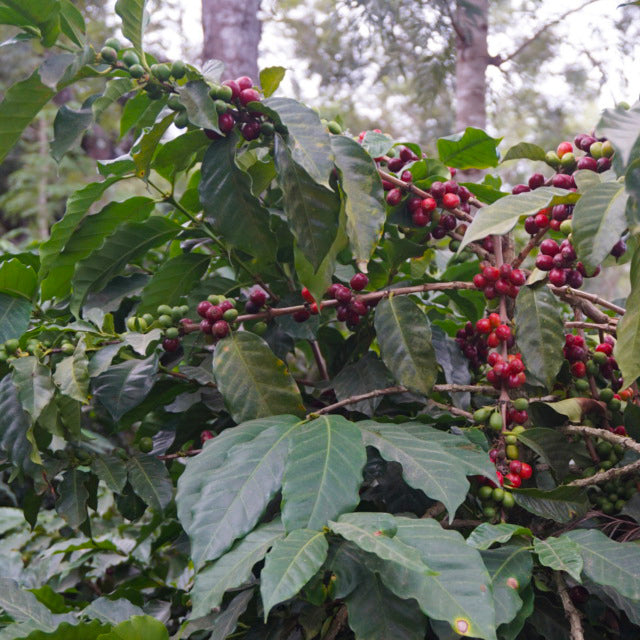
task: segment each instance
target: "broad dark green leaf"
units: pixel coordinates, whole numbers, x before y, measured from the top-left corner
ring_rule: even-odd
[[[122,137],[133,128],[137,130],[153,126],[157,117],[166,105],[166,99],[151,100],[146,92],[140,92],[128,99],[124,106],[120,120],[120,136]]]
[[[195,161],[196,155],[204,152],[211,142],[202,130],[193,130],[179,136],[163,144],[153,161],[153,168],[166,179],[169,180],[178,173],[187,169]]]
[[[262,339],[250,332],[234,332],[231,336],[218,343],[213,360],[213,369],[218,387],[235,421],[239,423],[256,418],[288,413],[300,415],[304,414],[304,406],[297,386],[283,361],[277,358]]]
[[[509,160],[520,159],[527,159],[539,161],[545,161],[546,151],[541,147],[535,144],[526,142],[521,142],[509,148],[502,160],[503,163]]]
[[[476,214],[473,221],[466,230],[460,247],[460,251],[469,243],[493,234],[502,235],[512,230],[519,218],[535,214],[541,209],[550,205],[555,197],[560,197],[566,195],[568,191],[550,187],[542,187],[536,190],[516,195],[509,195],[501,198],[492,204],[479,210]]]
[[[383,192],[381,180],[371,156],[354,140],[346,136],[331,136],[331,146],[335,156],[335,162],[341,174],[341,183],[346,199],[345,207],[346,219],[346,228],[354,258],[358,262],[367,263],[380,239],[386,217],[386,212],[383,202]]]
[[[519,441],[539,455],[544,462],[557,472],[558,479],[563,480],[569,473],[569,464],[571,460],[576,460],[587,455],[586,447],[580,442],[571,442],[561,433],[555,429],[543,428],[530,428],[518,435]]]
[[[467,187],[476,198],[481,201],[488,204],[492,204],[498,200],[509,195],[509,194],[489,185],[478,183],[464,182],[460,185]]]
[[[492,590],[496,617],[496,626],[510,622],[516,617],[523,604],[519,591],[523,589],[530,583],[532,574],[533,564],[531,553],[527,546],[520,544],[509,544],[498,548],[481,552],[482,559],[491,577]]]
[[[63,475],[62,481],[58,486],[57,490],[58,496],[56,503],[56,510],[59,515],[63,517],[72,528],[78,528],[87,518],[87,502],[89,495],[85,483],[89,475],[76,469],[67,470]]]
[[[269,97],[276,91],[285,75],[286,69],[280,66],[273,66],[262,69],[259,74],[260,84],[265,97]]]
[[[37,599],[33,593],[19,587],[15,581],[4,577],[0,577],[0,605],[13,620],[20,623],[25,623],[24,629],[29,629],[24,635],[15,637],[24,637],[32,630],[54,631],[61,621],[74,621],[71,616],[54,615],[41,603]]]
[[[112,491],[116,493],[121,493],[127,481],[127,470],[124,462],[118,456],[107,454],[103,454],[93,458],[91,464],[91,468],[94,474]]]
[[[269,502],[280,488],[289,444],[288,439],[298,426],[297,418],[290,416],[278,416],[278,419],[265,419],[265,430],[252,440],[236,444],[219,466],[202,474],[208,480],[194,502],[189,498],[191,514],[183,524],[191,540],[192,557],[195,567],[200,568],[208,561],[217,559],[230,548],[234,541],[252,530]],[[178,495],[178,506],[183,496],[190,496],[190,492],[199,487],[192,481],[187,489],[181,489]]]
[[[44,365],[34,356],[27,356],[15,359],[12,363],[13,371],[13,381],[17,388],[19,397],[23,407],[31,417],[33,421],[37,420],[41,413],[53,397],[55,390],[51,376],[50,369]]]
[[[257,257],[273,261],[276,251],[275,235],[270,231],[268,210],[251,193],[251,182],[249,176],[235,165],[235,156],[237,137],[231,134],[227,138],[213,142],[206,151],[202,164],[202,175],[198,190],[207,219],[227,243]]]
[[[447,167],[455,167],[461,169],[480,169],[495,167],[499,164],[500,158],[497,148],[502,138],[494,139],[483,130],[472,127],[467,127],[464,132],[437,139],[437,146],[439,158]]]
[[[158,356],[155,354],[144,360],[130,359],[110,367],[93,380],[93,395],[107,410],[117,422],[123,415],[143,401],[153,386],[158,366]]]
[[[632,383],[636,378],[640,377],[640,251],[636,249],[631,266],[631,291],[626,302],[626,312],[618,324],[617,337],[614,353],[624,380],[628,384]]]
[[[362,469],[366,461],[366,454],[360,430],[352,423],[340,416],[322,416],[301,426],[291,437],[291,446],[287,460],[283,482],[282,518],[287,531],[304,528],[320,530],[328,521],[354,509],[359,503],[358,491],[362,480]]]
[[[432,342],[435,352],[437,363],[442,367],[447,383],[467,385],[471,383],[471,374],[469,370],[468,362],[457,343],[451,338],[438,326],[434,325],[432,328]],[[451,396],[456,406],[460,406],[469,407],[470,393],[450,393]]]
[[[262,560],[272,546],[285,535],[284,530],[279,520],[260,526],[239,541],[226,553],[213,563],[208,565],[197,574],[191,591],[192,605],[191,618],[196,618],[207,615],[211,610],[219,607],[226,591],[236,588],[248,581],[252,574],[252,567]]]
[[[27,437],[28,432],[32,424],[31,420],[21,404],[17,389],[12,380],[11,376],[6,375],[0,381],[0,415],[4,416],[0,424],[0,452],[4,453],[14,466],[21,467],[28,464],[31,456],[32,446]]]
[[[60,4],[60,27],[62,32],[73,42],[82,48],[85,42],[86,26],[82,13],[76,8],[70,0],[62,0]]]
[[[538,516],[562,523],[567,522],[586,513],[590,505],[587,495],[581,487],[561,486],[555,489],[548,491],[532,488],[513,491],[514,498],[517,504],[526,510]]]
[[[430,392],[437,376],[435,351],[431,342],[431,330],[429,321],[423,312],[410,298],[402,296],[392,297],[381,301],[376,308],[374,323],[382,358],[385,364],[394,375],[397,381],[413,391],[425,395]]]
[[[286,538],[276,541],[273,547],[266,556],[265,563],[260,575],[261,581],[260,589],[264,608],[264,618],[266,622],[269,613],[274,606],[295,596],[300,590],[320,568],[327,557],[328,545],[324,531],[314,531],[310,529],[298,529],[288,534]]]
[[[170,113],[143,133],[132,150],[132,155],[134,162],[137,177],[143,179],[147,180],[150,172],[150,166],[161,139],[175,118],[175,113]]]
[[[434,440],[419,438],[406,431],[397,428],[397,425],[384,424],[371,421],[363,421],[355,424],[361,428],[365,444],[376,448],[384,459],[399,462],[403,468],[403,477],[409,485],[424,492],[429,497],[442,502],[447,508],[449,518],[453,519],[456,510],[465,499],[469,486],[466,476],[467,470],[460,462],[459,452],[450,452]]]
[[[3,100],[0,104],[0,163],[20,138],[25,129],[54,95],[55,91],[44,85],[41,80],[37,70],[27,79],[15,84],[6,91]]]
[[[583,559],[580,553],[580,547],[568,538],[564,536],[550,537],[543,540],[534,537],[534,552],[538,555],[538,559],[541,564],[557,571],[564,571],[570,574],[577,582],[581,581],[580,577],[583,566]]]
[[[598,134],[609,139],[620,156],[620,159],[624,166],[630,163],[636,156],[634,150],[640,137],[640,106],[634,105],[632,109],[627,110],[622,108],[610,109],[605,109],[602,114],[600,121],[597,127]]]
[[[515,310],[516,338],[518,348],[527,367],[529,374],[550,389],[553,387],[557,375],[564,361],[562,350],[564,343],[564,325],[557,299],[543,283],[536,286],[523,286],[517,297]]]
[[[624,597],[634,600],[640,600],[640,547],[633,542],[623,543],[617,542],[609,538],[599,530],[593,529],[581,529],[571,531],[560,536],[570,540],[577,545],[584,561],[583,570],[585,575],[595,583],[612,587]]]
[[[278,180],[283,192],[284,211],[289,222],[298,247],[316,271],[330,249],[336,237],[340,211],[340,198],[335,192],[318,183],[294,158],[289,149],[280,136],[277,135],[275,145],[275,161],[278,172]]]
[[[68,53],[60,53],[49,56],[44,60],[39,69],[39,73],[42,83],[54,90],[61,88],[59,85],[64,77],[77,60],[75,55]]]
[[[142,291],[140,303],[137,308],[137,313],[144,313],[148,311],[154,313],[160,304],[175,305],[197,285],[206,271],[210,260],[210,256],[193,253],[187,253],[179,255],[164,262]]]
[[[25,299],[4,293],[0,293],[0,342],[4,342],[9,339],[18,338],[25,332],[28,327],[32,309],[32,303]]]
[[[87,403],[87,397],[89,389],[89,383],[88,360],[86,354],[86,346],[83,340],[79,340],[74,351],[73,355],[66,357],[57,364],[53,379],[55,383],[63,394],[82,403]]]
[[[72,623],[66,622],[59,623],[54,631],[33,631],[26,636],[21,635],[13,637],[24,637],[24,640],[97,640],[110,630],[110,626],[104,625],[98,620],[93,620],[85,623],[76,621]],[[9,639],[2,636],[2,640],[9,640]]]
[[[523,535],[529,537],[533,536],[529,528],[507,523],[496,524],[484,523],[474,529],[467,539],[467,543],[476,549],[483,550],[489,549],[494,543],[506,543],[514,536],[518,536]]]
[[[171,240],[180,230],[180,226],[165,218],[157,216],[140,223],[132,222],[121,225],[117,231],[105,240],[102,246],[76,265],[74,276],[72,282],[73,293],[70,307],[72,312],[78,317],[81,306],[86,296],[90,292],[94,293],[99,291],[128,264],[143,255],[150,249]]]
[[[288,131],[286,138],[294,162],[302,167],[312,180],[324,186],[328,186],[330,174],[333,169],[333,153],[331,147],[330,137],[315,111],[295,100],[288,98],[270,98],[263,102],[269,108],[275,111]]]
[[[183,86],[178,89],[181,102],[185,106],[188,117],[191,123],[204,129],[212,130],[219,134],[221,133],[218,127],[218,114],[213,101],[209,95],[209,85],[203,80],[189,81]]]
[[[109,81],[106,86],[103,94],[92,103],[92,107],[93,116],[96,121],[100,118],[104,111],[126,94],[131,91],[137,86],[134,80],[129,77],[125,78],[116,78]]]
[[[373,131],[367,131],[362,141],[362,146],[373,159],[384,155],[394,146],[395,141],[387,135]]]
[[[146,0],[117,0],[115,7],[116,12],[122,20],[122,30],[124,37],[129,40],[140,57],[144,62],[144,52],[142,44],[143,36],[148,17],[145,13]]]
[[[136,616],[115,626],[109,633],[100,636],[99,640],[169,640],[169,634],[164,624],[158,620],[148,615]]]
[[[51,155],[58,163],[67,151],[73,146],[93,122],[93,111],[89,108],[82,108],[78,110],[74,110],[66,105],[62,105],[57,112],[54,122],[54,138],[51,144]]]
[[[4,261],[0,263],[0,293],[2,293],[23,298],[31,301],[37,285],[37,277],[35,271],[32,267],[25,264],[16,258],[12,258]]]
[[[89,606],[82,610],[82,614],[90,618],[95,618],[105,623],[116,625],[134,616],[144,614],[143,610],[125,598],[118,598],[114,600],[102,596],[92,601]]]
[[[135,492],[151,509],[160,512],[170,503],[173,496],[173,485],[165,464],[155,456],[136,454],[127,461],[128,480]]]
[[[603,261],[625,230],[627,225],[625,212],[627,197],[623,183],[613,182],[606,182],[597,185],[586,191],[575,206],[573,214],[573,243],[579,259],[583,262],[588,270],[593,270]]]

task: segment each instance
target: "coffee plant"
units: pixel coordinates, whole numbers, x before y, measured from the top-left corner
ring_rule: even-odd
[[[295,100],[272,96],[285,70],[266,68],[258,78],[225,79],[222,65],[212,60],[201,70],[180,61],[157,61],[143,48],[144,0],[118,0],[116,8],[127,43],[114,40],[96,48],[87,42],[83,17],[69,0],[1,0],[0,21],[19,28],[17,39],[52,49],[37,71],[8,90],[0,107],[0,158],[5,156],[40,109],[67,86],[99,89],[77,109],[63,103],[55,117],[51,153],[59,160],[106,110],[121,110],[121,132],[136,139],[128,154],[98,164],[99,177],[68,197],[65,213],[40,246],[4,247],[0,262],[0,639],[156,640],[182,638],[417,640],[468,637],[488,640],[640,637],[640,289],[640,104],[606,110],[594,130],[548,151],[526,141],[500,153],[498,140],[475,128],[438,140],[433,152],[375,130],[353,135]],[[626,300],[611,301],[584,289],[602,268],[620,263],[630,268],[631,292]],[[498,174],[487,173],[478,183],[460,178],[467,169],[494,169],[516,159],[529,181],[507,190]]]

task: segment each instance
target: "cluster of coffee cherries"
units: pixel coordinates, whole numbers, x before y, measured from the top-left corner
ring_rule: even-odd
[[[210,335],[217,339],[221,339],[229,335],[231,328],[230,324],[234,323],[238,316],[238,312],[236,308],[236,301],[220,295],[211,294],[206,299],[199,302],[196,308],[197,313],[202,319],[199,325],[200,331],[206,335]]]
[[[330,286],[325,294],[328,299],[334,299],[338,301],[336,308],[336,317],[338,321],[345,322],[349,328],[354,329],[360,322],[362,317],[366,315],[371,307],[375,305],[374,301],[366,303],[356,294],[365,288],[369,281],[367,276],[363,273],[357,273],[351,278],[349,287],[340,283],[335,283]]]
[[[506,361],[499,353],[494,351],[489,354],[487,358],[487,362],[492,368],[487,371],[486,376],[488,382],[498,389],[504,385],[511,389],[515,389],[521,387],[526,381],[525,367],[522,361],[520,353],[512,354],[508,354]]]
[[[589,274],[581,261],[576,263],[577,255],[569,239],[564,239],[559,245],[554,239],[548,238],[541,242],[540,249],[535,261],[535,266],[542,271],[547,271],[549,282],[555,286],[561,286],[568,285],[573,288],[580,288],[585,277],[596,277],[600,272],[599,266]]]
[[[498,268],[484,261],[480,266],[480,272],[473,277],[473,282],[477,289],[482,291],[487,299],[491,300],[504,295],[514,298],[518,295],[519,287],[525,284],[526,278],[524,271],[517,269],[513,269],[510,264],[503,264]]]
[[[152,328],[159,328],[163,330],[163,349],[168,352],[173,352],[177,351],[180,345],[179,338],[181,334],[180,323],[182,318],[188,313],[189,309],[188,305],[174,306],[163,304],[158,306],[155,315],[148,313],[130,316],[126,322],[128,330],[143,333]]]
[[[621,511],[625,506],[628,500],[634,496],[638,490],[638,478],[626,479],[622,477],[618,477],[608,481],[601,486],[595,487],[590,487],[589,494],[591,503],[601,510],[604,514],[612,515]],[[600,441],[596,446],[599,455],[613,466],[612,453],[616,458],[616,464],[618,459],[622,457],[623,449],[620,445],[611,445],[611,443]],[[584,472],[585,477],[588,477],[596,472],[595,468],[591,467]]]
[[[458,330],[455,340],[459,346],[463,354],[469,361],[472,368],[476,370],[486,363],[489,350],[487,343],[487,335],[483,333],[477,332],[472,322],[467,322],[464,328]]]

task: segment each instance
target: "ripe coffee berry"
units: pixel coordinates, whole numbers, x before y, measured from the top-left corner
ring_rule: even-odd
[[[491,324],[489,318],[483,318],[478,320],[476,324],[476,330],[480,333],[485,334],[489,334],[491,331]]]
[[[239,96],[239,100],[242,105],[245,106],[250,102],[259,102],[261,98],[257,90],[250,88],[245,88],[240,92]]]
[[[549,271],[549,281],[552,285],[560,287],[566,284],[566,274],[564,270],[558,268],[554,268]]]
[[[548,271],[552,269],[554,265],[552,256],[540,253],[536,258],[535,262],[535,266],[539,269],[543,271]]]
[[[435,199],[431,197],[427,197],[420,201],[422,209],[425,213],[429,213],[436,209],[437,203]]]
[[[521,286],[525,284],[526,280],[526,275],[522,270],[518,269],[513,269],[509,277],[512,284],[516,286]]]
[[[525,219],[524,227],[526,232],[531,235],[535,235],[539,230],[539,228],[537,224],[534,216],[530,216]]]
[[[517,475],[520,475],[522,467],[522,462],[518,460],[511,460],[509,464],[509,471]]]
[[[350,283],[351,288],[356,291],[360,291],[364,289],[367,285],[369,281],[367,276],[363,273],[357,273],[351,278]]]
[[[413,226],[420,227],[424,227],[428,225],[431,220],[429,215],[422,211],[423,210],[419,210],[412,213],[412,222]]]
[[[510,472],[505,475],[505,481],[513,487],[516,488],[520,487],[522,483],[522,478],[514,473]]]
[[[223,320],[219,320],[213,324],[212,329],[212,334],[218,338],[222,338],[226,337],[229,333],[230,329],[229,324]]]
[[[559,144],[556,151],[557,155],[561,158],[567,153],[569,153],[573,151],[573,147],[571,143],[567,141],[564,141]]]
[[[587,372],[585,363],[582,361],[577,361],[572,363],[571,367],[571,371],[574,376],[580,378],[585,377]]]
[[[402,190],[398,188],[395,188],[390,190],[387,194],[386,199],[387,204],[391,206],[395,206],[399,205],[402,200],[403,196]]]
[[[488,318],[491,324],[491,327],[495,329],[499,326],[500,326],[501,322],[499,314],[494,312],[489,315]]]
[[[207,318],[207,313],[210,307],[213,306],[209,301],[205,300],[202,300],[197,306],[196,310],[198,314],[199,315],[203,318]]]
[[[495,333],[499,340],[503,342],[507,340],[511,337],[511,332],[510,328],[506,325],[502,324],[495,329]]]
[[[401,179],[405,182],[411,182],[413,178],[413,174],[408,170],[404,170],[401,175]]]
[[[457,194],[446,192],[442,199],[442,204],[444,208],[450,209],[454,209],[460,205],[460,199]]]
[[[180,341],[177,339],[165,338],[162,343],[163,349],[167,352],[173,352],[177,351],[180,345]]]
[[[543,229],[549,226],[549,217],[544,213],[539,213],[534,216],[534,221],[537,229]]]
[[[488,282],[496,282],[500,277],[500,272],[498,268],[491,266],[485,266],[483,269],[482,274]]]
[[[312,303],[316,302],[313,296],[307,287],[303,287],[301,291],[301,294],[303,298],[306,302]]]
[[[227,112],[219,115],[218,125],[221,132],[225,134],[230,132],[235,126],[235,121],[233,115]]]
[[[213,433],[209,430],[205,430],[201,432],[200,437],[201,443],[203,444],[207,441],[214,438],[215,437]]]
[[[529,188],[533,190],[543,186],[545,179],[544,175],[540,173],[535,173],[529,178],[528,183]]]
[[[546,255],[553,256],[559,252],[560,248],[558,244],[555,240],[547,238],[548,239],[543,240],[540,245],[540,252]]]

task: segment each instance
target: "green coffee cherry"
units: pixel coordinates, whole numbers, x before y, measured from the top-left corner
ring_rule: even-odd
[[[224,298],[220,296],[215,294],[212,294],[207,297],[208,302],[215,306],[218,306]]]
[[[491,518],[495,517],[496,513],[496,509],[493,507],[488,506],[483,509],[483,513],[485,517],[490,518]]]
[[[116,38],[110,38],[105,42],[105,46],[114,49],[115,51],[119,51],[121,47],[121,45],[120,41]]]
[[[231,88],[225,85],[226,86],[221,86],[217,92],[217,98],[223,100],[227,102],[231,101],[233,94],[233,92]]]
[[[173,324],[173,318],[170,316],[172,315],[164,314],[159,317],[157,321],[160,326],[165,327],[171,327]]]
[[[566,236],[568,236],[572,231],[572,220],[568,219],[563,221],[562,222],[559,228],[560,232]]]
[[[257,321],[253,326],[252,330],[256,335],[261,336],[266,332],[268,327],[266,323],[262,321]]]
[[[149,313],[145,313],[142,317],[142,318],[146,323],[147,325],[151,325],[154,321],[154,317]]]
[[[493,490],[490,486],[484,485],[479,488],[478,492],[478,496],[482,501],[486,501],[492,499]]]
[[[173,95],[168,98],[167,105],[172,111],[180,112],[185,110],[185,106],[180,100],[179,96]]]
[[[67,355],[71,355],[75,352],[75,347],[72,343],[66,342],[61,345],[61,350],[63,354]]]
[[[490,428],[496,431],[502,430],[503,424],[502,417],[501,413],[496,411],[492,413],[489,419],[489,424]]]
[[[620,400],[616,398],[611,399],[607,404],[608,408],[612,411],[619,411],[621,408],[622,404]]]
[[[237,310],[235,309],[228,309],[230,310],[226,310],[223,314],[223,320],[224,320],[230,323],[235,321],[239,315]]]
[[[0,349],[0,362],[4,362],[6,361],[8,356],[7,352],[4,349]]]
[[[560,159],[555,151],[548,151],[545,156],[545,162],[552,167],[557,167],[560,163]]]
[[[138,441],[138,446],[139,450],[143,453],[150,453],[153,449],[153,441],[151,437],[143,437]]]
[[[611,157],[614,153],[614,148],[612,144],[609,140],[605,140],[607,141],[602,142],[602,146],[601,150],[603,158],[604,157]]]
[[[155,78],[162,82],[168,81],[171,76],[171,70],[168,65],[164,64],[155,64],[150,67],[150,69]]]
[[[187,305],[182,305],[178,308],[180,308],[181,316],[186,316],[189,312],[189,306]]]
[[[220,114],[224,113],[228,111],[230,105],[226,102],[225,101],[220,99],[216,99],[214,103],[217,112]]]
[[[214,100],[218,99],[220,96],[220,92],[221,86],[217,84],[213,84],[210,88],[208,93],[210,97]]]
[[[527,429],[522,425],[516,425],[516,426],[512,428],[511,433],[512,435],[517,436],[525,431]]]
[[[182,129],[188,126],[189,122],[188,116],[186,111],[181,111],[177,113],[177,114],[174,120],[174,124],[177,128]]]
[[[260,126],[260,130],[262,134],[267,136],[271,136],[273,135],[275,130],[274,125],[270,122],[262,122]]]
[[[474,412],[473,416],[475,423],[484,423],[489,417],[491,413],[491,409],[485,407],[482,408],[478,409]]]
[[[497,502],[502,502],[502,501],[504,497],[505,493],[503,489],[499,487],[497,487],[493,489],[492,494],[492,499]]]
[[[160,304],[157,309],[157,313],[160,315],[170,315],[172,312],[172,307],[169,307],[171,306],[164,304]]]
[[[518,411],[523,411],[528,409],[529,404],[527,399],[525,398],[518,398],[514,400],[513,404],[514,408]]]
[[[515,505],[515,500],[512,494],[508,492],[505,492],[504,495],[502,502],[502,507],[505,509],[510,509],[514,507]]]
[[[505,436],[505,443],[509,445],[516,445],[518,441],[517,436],[511,433]]]
[[[126,67],[131,67],[135,65],[139,65],[140,61],[138,56],[133,50],[129,50],[124,53],[122,58],[123,62],[128,66]]]
[[[169,327],[165,332],[165,334],[166,338],[171,339],[175,339],[179,337],[179,331],[177,328],[173,327]]]
[[[144,68],[139,64],[134,64],[129,68],[129,72],[132,77],[136,79],[140,79],[144,76],[145,72]]]
[[[170,72],[172,77],[176,79],[180,79],[184,77],[186,73],[186,64],[181,60],[177,60],[172,63]]]
[[[597,159],[601,157],[602,157],[602,142],[597,141],[593,143],[592,143],[589,148],[589,152],[593,157]]]
[[[590,387],[589,381],[583,378],[580,378],[575,380],[575,387],[578,391],[583,392],[588,391]]]
[[[109,64],[114,64],[117,60],[117,51],[111,47],[105,46],[100,50],[100,55],[103,61]]]
[[[570,152],[564,154],[560,160],[560,163],[563,168],[571,170],[575,167],[577,163],[576,158],[574,154]]]
[[[608,403],[612,400],[614,399],[614,393],[612,389],[610,388],[605,388],[599,391],[599,399],[603,402]]]
[[[342,133],[342,128],[338,122],[334,121],[330,121],[327,125],[328,128],[331,133],[334,134],[338,135]]]
[[[507,444],[505,451],[508,459],[516,460],[518,459],[520,454],[519,452],[519,448],[514,444]]]
[[[19,347],[19,340],[17,339],[8,339],[4,344],[5,350],[9,355],[14,354],[16,353]]]

